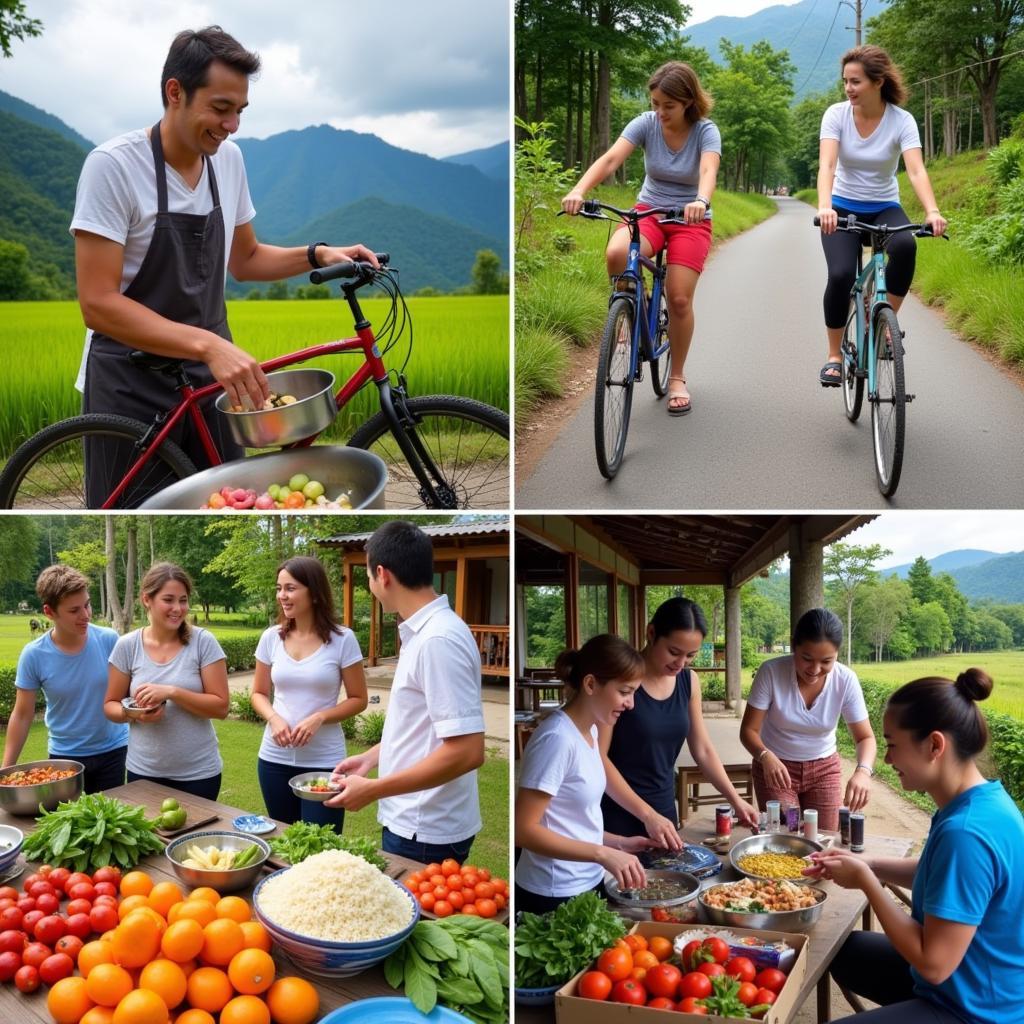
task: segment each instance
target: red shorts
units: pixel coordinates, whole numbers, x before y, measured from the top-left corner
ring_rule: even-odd
[[[649,217],[640,221],[640,234],[652,244],[654,254],[667,247],[667,264],[672,265],[683,265],[701,274],[711,245],[712,237],[712,228],[711,221],[706,220],[696,224],[659,224],[657,217]],[[635,207],[639,211],[650,209],[649,205],[637,203]]]
[[[818,810],[818,828],[825,831],[836,831],[838,827],[838,809],[841,803],[842,767],[840,756],[837,752],[825,758],[803,762],[781,759],[790,776],[791,789],[778,790],[768,785],[759,761],[754,758],[752,775],[755,792],[760,808],[764,808],[767,800],[776,799],[786,806],[798,804],[802,810],[810,808]]]

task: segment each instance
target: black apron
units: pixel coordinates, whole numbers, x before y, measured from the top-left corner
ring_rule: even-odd
[[[213,163],[204,156],[213,206],[207,215],[169,212],[166,172],[159,122],[150,130],[158,200],[153,236],[139,270],[123,294],[170,320],[204,328],[231,342],[224,298],[225,231]],[[99,332],[93,332],[87,364],[82,412],[118,413],[150,424],[157,413],[172,409],[181,398],[169,376],[134,366],[127,358],[133,347]],[[134,457],[130,444],[90,438],[85,447],[87,505],[98,508],[122,478]],[[119,505],[133,507],[176,478],[153,457]],[[202,412],[224,461],[242,457],[244,450],[231,439],[223,416],[213,409],[214,396],[201,403]],[[201,470],[211,465],[189,416],[184,418],[169,435]],[[183,361],[196,388],[214,381],[204,362]]]

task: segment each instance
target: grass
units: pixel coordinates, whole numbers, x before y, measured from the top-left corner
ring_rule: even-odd
[[[471,397],[503,409],[508,409],[509,308],[507,295],[409,299],[410,322],[414,328],[415,347],[407,369],[413,395],[452,394]],[[85,331],[77,302],[6,302],[0,324],[0,352],[45,353],[45,359],[10,359],[6,371],[4,415],[0,418],[0,455],[8,455],[20,442],[46,425],[80,412],[81,397],[72,386],[78,371]],[[334,301],[229,301],[229,321],[236,341],[260,360],[353,334],[349,311]],[[357,426],[379,409],[374,388],[364,388],[339,415],[324,440],[345,441]],[[340,383],[358,369],[360,355],[316,361],[316,365],[333,370]],[[361,303],[366,316],[379,330],[390,308],[390,300],[369,298]],[[407,334],[384,359],[388,367],[400,369],[409,349]]]
[[[479,795],[484,824],[473,845],[471,856],[473,862],[485,867],[502,878],[509,879],[509,763],[508,758],[490,749],[484,764],[478,772]],[[256,776],[255,765],[263,728],[261,724],[228,719],[214,722],[224,766],[223,780],[219,798],[221,802],[254,813],[266,813]],[[344,828],[346,835],[374,837],[379,843],[380,827],[376,820],[376,804],[357,812],[346,813]],[[35,722],[31,729],[20,760],[25,761],[47,757],[46,732],[42,722]],[[354,741],[348,741],[349,753],[361,753],[366,747]]]

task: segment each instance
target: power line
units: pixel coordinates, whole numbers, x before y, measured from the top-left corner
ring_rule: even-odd
[[[812,7],[802,23],[785,48],[788,50],[800,35],[816,8],[818,0],[814,0]]]
[[[837,2],[836,10],[824,42],[811,70],[799,89],[794,92],[794,99],[804,89],[811,79],[815,71],[827,45],[840,10],[841,5]]]
[[[953,70],[912,83],[911,87],[925,84],[932,81],[936,81],[968,69],[997,61],[1005,60],[1011,57],[1024,54],[1024,48],[1003,55],[976,62],[962,66]]]

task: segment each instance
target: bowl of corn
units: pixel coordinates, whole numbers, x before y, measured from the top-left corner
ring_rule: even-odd
[[[825,849],[822,844],[796,834],[778,833],[766,833],[748,837],[735,844],[730,850],[729,857],[733,868],[741,875],[757,880],[771,880],[786,879],[797,883],[812,884],[818,880],[801,873],[810,864],[805,859],[810,853]]]

